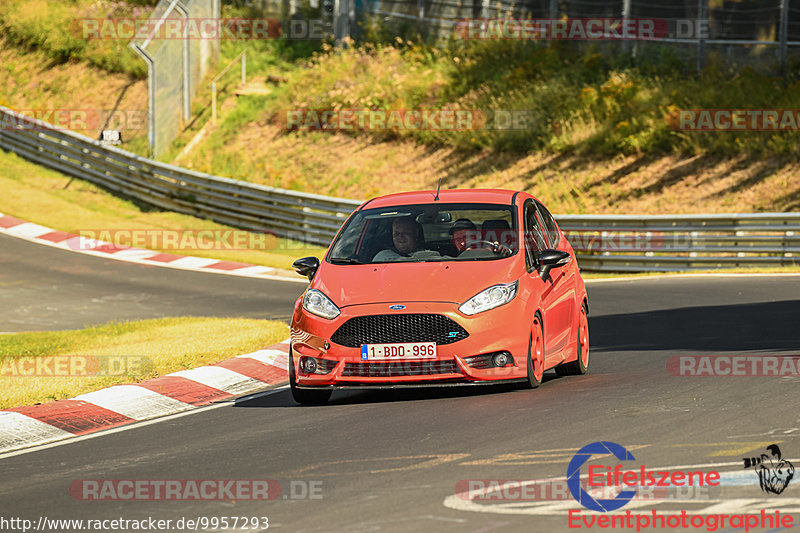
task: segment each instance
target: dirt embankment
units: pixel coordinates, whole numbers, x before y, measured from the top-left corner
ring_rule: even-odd
[[[0,103],[14,109],[64,128],[95,138],[104,126],[108,129],[122,129],[125,139],[147,135],[147,81],[134,79],[124,74],[113,74],[81,62],[55,63],[44,54],[36,51],[23,51],[0,38]]]
[[[547,201],[557,213],[697,213],[787,211],[800,209],[800,163],[790,158],[726,158],[704,155],[688,158],[677,156],[623,156],[607,159],[593,159],[575,155],[515,155],[486,152],[464,152],[449,148],[435,148],[406,141],[379,142],[367,136],[355,137],[342,134],[288,134],[264,120],[243,128],[221,148],[237,161],[242,173],[238,177],[252,182],[358,199],[406,190],[435,188],[440,177],[445,188],[496,187],[527,190]],[[195,150],[194,165],[206,171],[213,170],[213,161],[221,156],[199,147]]]
[[[677,156],[630,156],[596,159],[576,155],[520,154],[469,152],[423,145],[407,140],[384,141],[365,135],[356,137],[337,133],[288,133],[266,118],[240,127],[222,141],[215,137],[215,128],[182,159],[190,168],[279,187],[357,199],[406,190],[434,188],[441,177],[445,188],[498,187],[528,190],[543,199],[558,213],[668,213],[790,211],[800,209],[800,163],[789,157],[756,158],[752,157],[723,158],[705,155],[688,158]],[[53,110],[93,110],[107,113],[115,109],[133,121],[147,114],[147,82],[109,73],[82,63],[55,64],[42,53],[17,49],[0,39],[0,62],[4,83],[0,83],[0,102],[18,110],[39,110],[43,115]],[[66,125],[95,139],[102,124],[92,124],[90,129],[80,129],[80,121]],[[146,135],[146,129],[125,132],[126,140]],[[146,123],[133,126],[146,128]]]

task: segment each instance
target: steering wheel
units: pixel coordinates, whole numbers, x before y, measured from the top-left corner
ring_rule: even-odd
[[[493,253],[499,253],[511,255],[512,251],[508,246],[495,241],[481,240],[476,241],[470,241],[467,245],[465,249],[486,248],[491,249]],[[486,246],[478,246],[480,245],[488,245]]]

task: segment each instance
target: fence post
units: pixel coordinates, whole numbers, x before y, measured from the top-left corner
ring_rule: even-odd
[[[623,5],[622,16],[623,20],[631,18],[631,0],[624,0]],[[630,51],[630,45],[631,47],[630,39],[623,39],[623,51],[627,53]]]
[[[425,13],[425,0],[417,0],[417,9],[418,13],[417,14],[418,18],[417,25],[417,32],[421,40],[422,38]]]
[[[705,53],[705,31],[700,30],[698,35],[697,62],[697,72],[700,73],[704,67]],[[706,23],[708,18],[707,13],[707,4],[708,0],[698,0],[698,21],[697,28],[701,28],[701,23],[703,28],[708,26]]]
[[[180,12],[184,19],[183,46],[183,67],[182,71],[183,79],[183,115],[184,121],[188,122],[191,117],[191,83],[190,42],[188,37],[189,23],[189,12],[187,8],[178,0],[175,4],[175,8]]]
[[[341,4],[347,0],[333,0],[333,20],[334,46],[338,47],[342,46],[341,42],[342,36],[341,29]]]
[[[218,22],[221,17],[221,0],[214,0],[212,10],[213,8],[213,15]],[[220,59],[219,55],[220,49],[219,51],[219,46],[215,46],[213,51],[214,55],[213,61],[216,65]]]
[[[243,52],[242,56],[241,71],[241,85],[243,88],[246,84],[246,48]]]
[[[779,36],[779,50],[782,76],[786,77],[787,73],[788,33],[788,14],[789,0],[781,0],[780,7]]]
[[[212,116],[211,120],[213,125],[217,125],[217,97],[216,82],[212,82],[211,86],[212,90]]]
[[[154,157],[155,147],[155,109],[156,105],[155,82],[154,60],[152,56],[148,53],[137,43],[131,42],[129,46],[147,63],[148,69],[148,138],[149,150],[148,157]]]
[[[549,5],[549,11],[550,25],[547,26],[552,28],[553,21],[559,18],[558,0],[550,0]],[[546,46],[549,47],[552,45],[551,41],[548,38]]]
[[[341,47],[345,46],[345,42],[346,38],[350,37],[350,24],[351,8],[350,6],[351,0],[335,0],[334,5],[333,23],[334,27],[334,46]]]
[[[212,110],[211,121],[213,125],[217,125],[217,81],[234,66],[237,60],[241,57],[241,88],[244,88],[246,81],[246,57],[247,49],[245,49],[212,79],[211,87],[212,91]]]

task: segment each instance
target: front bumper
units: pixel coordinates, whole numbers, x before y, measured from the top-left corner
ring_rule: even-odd
[[[395,383],[350,383],[344,382],[334,385],[299,385],[295,388],[310,390],[338,390],[353,389],[376,390],[415,389],[419,389],[432,387],[443,388],[449,387],[453,388],[460,387],[488,386],[493,385],[506,385],[527,382],[527,378],[517,378],[515,379],[487,380],[475,381],[453,381],[437,380],[408,383],[399,382]]]
[[[524,301],[516,298],[506,305],[472,316],[464,316],[457,310],[458,304],[443,302],[424,302],[406,303],[406,309],[397,312],[389,309],[389,303],[359,305],[346,307],[336,319],[328,320],[309,313],[297,306],[292,324],[291,344],[296,385],[302,388],[369,388],[413,386],[432,386],[505,383],[527,379],[526,363],[530,325],[525,319]],[[362,361],[360,347],[346,347],[330,340],[339,327],[353,317],[392,314],[437,314],[446,316],[464,328],[470,336],[455,342],[437,345],[437,356],[431,359],[379,361]],[[504,367],[476,368],[467,363],[466,358],[503,351],[509,353],[513,359],[513,364]],[[327,373],[306,373],[298,364],[303,355],[323,361],[318,366]]]

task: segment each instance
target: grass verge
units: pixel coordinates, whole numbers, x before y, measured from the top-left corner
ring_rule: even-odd
[[[84,23],[88,21],[97,22],[104,19],[147,19],[153,8],[144,2],[118,2],[110,0],[4,0],[0,5],[0,30],[15,45],[44,52],[52,62],[84,61],[109,72],[125,73],[137,78],[145,78],[147,74],[146,64],[128,47],[128,40],[106,38],[88,39]]]
[[[229,230],[233,228],[209,221],[141,205],[115,196],[92,184],[35,165],[11,153],[0,151],[0,189],[4,191],[0,204],[0,212],[56,229],[76,234],[83,230],[160,230],[176,232],[188,232],[203,230]],[[263,240],[266,249],[220,250],[207,250],[198,248],[173,248],[153,247],[157,251],[248,263],[289,270],[294,259],[311,255],[321,256],[325,252],[325,248],[286,239],[267,238]],[[120,244],[127,245],[131,243],[120,238]]]
[[[128,383],[154,378],[168,373],[214,363],[228,358],[258,350],[286,339],[288,335],[287,325],[278,321],[236,318],[209,318],[180,317],[126,322],[115,322],[79,330],[34,332],[0,335],[0,409],[67,398],[117,384]],[[26,373],[31,366],[20,358],[37,357],[43,366],[44,358],[53,356],[89,356],[71,359],[72,364],[61,369],[50,362],[51,371],[62,374],[58,376],[19,376],[20,366]],[[95,369],[91,362],[98,357],[101,362],[95,375],[63,375],[89,373]],[[89,360],[86,366],[78,363]]]

